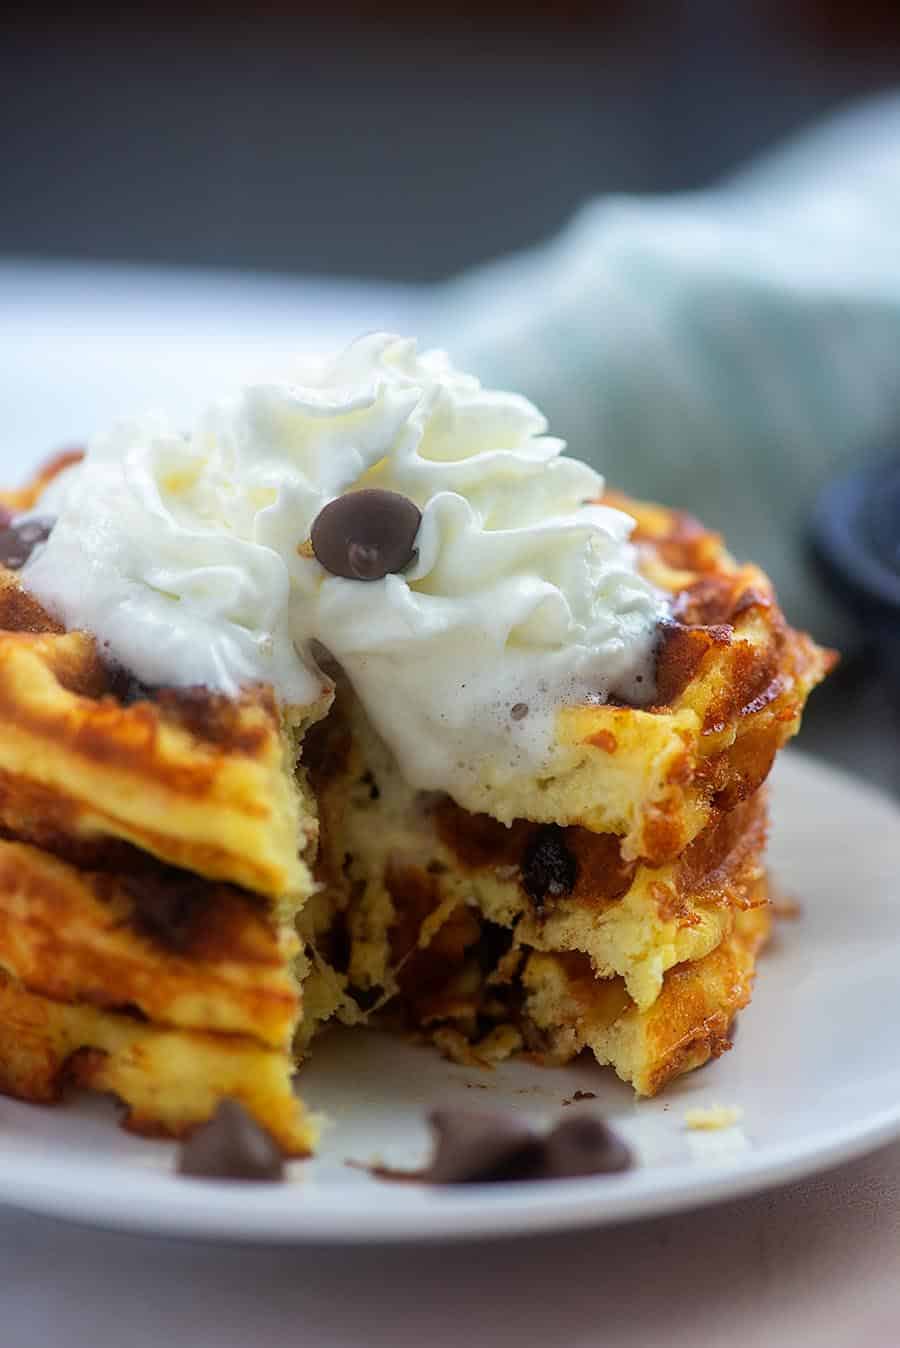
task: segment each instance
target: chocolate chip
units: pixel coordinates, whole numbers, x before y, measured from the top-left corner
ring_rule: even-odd
[[[49,538],[56,520],[50,517],[35,517],[18,523],[6,523],[4,527],[0,527],[0,563],[13,571],[21,569],[29,559],[35,548]]]
[[[152,686],[145,683],[118,663],[108,662],[106,666],[109,693],[123,706],[130,706],[138,702],[154,700],[156,690]]]
[[[544,1142],[527,1124],[510,1115],[478,1112],[457,1109],[444,1109],[432,1112],[429,1121],[435,1134],[434,1155],[422,1178],[433,1184],[488,1183],[527,1179],[535,1176],[540,1166]]]
[[[584,1114],[565,1119],[543,1136],[513,1115],[448,1109],[433,1112],[429,1119],[435,1134],[435,1149],[430,1165],[421,1173],[424,1181],[434,1184],[484,1183],[571,1178],[589,1175],[618,1173],[634,1165],[632,1153],[625,1143],[599,1118]]]
[[[527,844],[521,865],[521,882],[525,891],[536,907],[540,911],[548,897],[558,897],[571,893],[575,886],[578,874],[578,864],[576,858],[566,845],[564,829],[557,825],[547,825],[538,829]]]
[[[311,544],[315,556],[323,567],[333,575],[363,581],[375,581],[408,568],[416,556],[415,541],[421,520],[421,513],[416,505],[404,495],[380,489],[363,489],[338,497],[321,510],[312,525]]]
[[[364,1014],[370,1012],[385,996],[384,989],[379,986],[364,988],[349,983],[345,991]]]
[[[135,925],[153,939],[172,950],[183,953],[189,950],[193,940],[196,918],[209,904],[210,884],[202,878],[175,868],[161,867],[157,870],[133,874],[123,880],[123,887],[134,903],[133,920]]]
[[[278,1181],[284,1178],[284,1159],[280,1149],[270,1134],[257,1123],[240,1103],[232,1099],[223,1099],[211,1119],[195,1131],[179,1150],[178,1171],[182,1175],[203,1178],[249,1181]]]
[[[522,702],[518,702],[512,706],[510,713],[511,720],[520,721],[528,715],[529,709],[528,704]]]
[[[545,1139],[542,1178],[566,1178],[599,1174],[619,1173],[632,1167],[634,1163],[631,1151],[621,1138],[608,1127],[604,1121],[588,1113],[570,1115],[555,1127]]]

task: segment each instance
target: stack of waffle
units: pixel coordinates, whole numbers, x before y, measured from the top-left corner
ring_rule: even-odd
[[[786,626],[764,573],[732,562],[720,540],[683,515],[620,498],[610,500],[636,517],[643,570],[672,596],[672,619],[661,635],[655,704],[643,710],[617,704],[566,708],[557,722],[564,767],[552,777],[517,782],[504,801],[504,820],[467,813],[446,797],[416,795],[405,785],[349,689],[341,687],[334,710],[308,737],[306,754],[318,801],[321,827],[317,944],[321,1007],[351,1021],[377,1008],[396,1009],[458,1060],[491,1062],[523,1047],[549,1061],[565,1061],[587,1048],[645,1096],[726,1049],[733,1017],[749,1000],[758,952],[771,922],[763,855],[768,817],[764,784],[777,750],[796,732],[807,695],[834,658]]]
[[[309,1152],[312,1133],[292,1090],[291,1042],[301,1011],[294,916],[313,887],[305,855],[315,847],[315,822],[295,782],[288,750],[293,737],[268,689],[251,690],[235,701],[200,690],[151,692],[105,662],[90,635],[62,630],[5,567],[0,569],[0,1088],[25,1100],[53,1102],[69,1081],[117,1096],[127,1109],[126,1125],[140,1132],[182,1135],[209,1117],[222,1097],[237,1097],[290,1154]],[[14,510],[32,507],[54,471],[50,468],[25,492],[4,498]]]
[[[587,1048],[645,1095],[725,1049],[734,1013],[748,1001],[757,952],[767,932],[764,782],[777,749],[796,731],[807,693],[827,670],[830,657],[786,626],[763,573],[733,564],[716,537],[672,512],[616,500],[636,516],[644,571],[673,596],[672,620],[662,633],[654,706],[591,705],[565,708],[558,718],[559,772],[509,785],[493,816],[468,814],[446,796],[424,795],[407,786],[350,689],[339,682],[334,707],[280,708],[269,688],[247,689],[238,700],[201,690],[150,690],[104,660],[91,635],[63,630],[22,587],[13,568],[0,568],[0,1089],[34,1102],[57,1100],[68,1081],[119,1097],[132,1129],[178,1136],[209,1117],[222,1097],[237,1097],[292,1156],[309,1152],[313,1132],[292,1089],[293,1068],[322,1024],[392,1017],[425,1033],[457,1060],[490,1062],[522,1048],[561,1061]],[[34,508],[53,468],[23,492],[2,498],[14,511]]]

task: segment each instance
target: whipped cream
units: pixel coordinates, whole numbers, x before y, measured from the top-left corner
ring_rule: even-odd
[[[66,625],[91,631],[111,657],[151,685],[204,685],[230,693],[257,680],[272,684],[286,704],[308,704],[320,697],[324,679],[313,654],[319,642],[340,662],[371,719],[414,787],[447,791],[466,806],[489,755],[493,780],[545,769],[552,759],[554,713],[565,703],[622,696],[639,704],[653,696],[653,648],[666,601],[638,572],[630,516],[592,501],[604,490],[601,476],[569,456],[533,404],[515,394],[485,390],[473,376],[456,371],[442,351],[419,352],[413,341],[376,333],[358,340],[334,359],[306,364],[290,382],[253,385],[212,407],[189,435],[153,417],[121,425],[92,444],[84,463],[59,481],[57,527],[23,571],[23,581]],[[333,577],[304,546],[319,510],[335,497],[361,487],[381,487],[408,496],[422,511],[415,562],[404,572],[370,582]]]

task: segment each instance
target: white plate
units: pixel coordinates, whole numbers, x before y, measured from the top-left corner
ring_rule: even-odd
[[[779,924],[777,938],[762,964],[753,1005],[742,1015],[736,1050],[651,1101],[636,1102],[627,1088],[591,1063],[555,1070],[516,1062],[490,1072],[450,1066],[432,1051],[368,1032],[337,1032],[325,1038],[301,1080],[305,1099],[330,1119],[318,1160],[292,1165],[288,1184],[255,1186],[182,1179],[173,1174],[174,1147],[128,1136],[116,1128],[111,1104],[83,1097],[55,1110],[0,1100],[0,1199],[43,1213],[137,1231],[258,1241],[378,1241],[474,1236],[596,1225],[692,1207],[788,1181],[854,1156],[900,1134],[900,976],[897,965],[900,912],[900,813],[892,803],[849,778],[789,752],[775,772],[775,827],[771,856],[779,886],[803,905],[800,919]],[[561,1182],[435,1190],[414,1184],[379,1181],[347,1161],[415,1168],[428,1150],[424,1112],[437,1102],[517,1110],[539,1122],[553,1118],[577,1088],[597,1093],[594,1102],[571,1106],[601,1110],[640,1154],[639,1168],[620,1176]],[[742,1125],[717,1133],[690,1133],[684,1126],[685,1109],[716,1102],[742,1109]]]

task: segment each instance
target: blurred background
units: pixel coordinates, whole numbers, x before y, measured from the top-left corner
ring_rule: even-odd
[[[297,0],[104,6],[12,6],[0,50],[3,156],[0,250],[10,254],[193,264],[423,281],[446,277],[466,266],[535,242],[557,231],[584,199],[602,192],[663,192],[702,187],[783,136],[854,96],[884,88],[900,73],[900,8],[890,0],[728,0],[433,0],[428,6],[397,0],[338,0],[313,6]]]
[[[812,701],[805,745],[900,791],[897,684],[900,679],[900,595],[867,611],[856,577],[839,598],[810,549],[813,507],[824,481],[900,444],[900,335],[900,218],[874,203],[854,240],[841,219],[846,257],[870,257],[875,232],[895,310],[888,316],[867,272],[822,314],[793,275],[785,294],[805,294],[804,325],[787,325],[786,359],[810,366],[820,330],[834,349],[817,376],[826,387],[863,347],[879,370],[873,416],[861,415],[857,378],[846,430],[816,468],[817,425],[832,426],[836,411],[791,375],[792,408],[821,403],[821,421],[785,439],[781,426],[755,428],[731,389],[705,424],[681,391],[678,418],[661,395],[656,431],[608,407],[665,387],[659,354],[639,344],[614,304],[587,383],[598,387],[623,349],[634,372],[574,418],[570,397],[540,373],[553,343],[531,342],[531,363],[498,337],[472,335],[501,290],[436,286],[479,264],[556,238],[584,203],[595,198],[687,202],[774,145],[861,97],[893,89],[900,78],[900,6],[887,0],[729,0],[559,0],[553,4],[487,0],[419,5],[389,0],[200,5],[184,2],[143,7],[34,6],[6,12],[0,52],[0,406],[5,408],[4,472],[64,439],[83,438],[101,421],[178,392],[187,416],[193,398],[253,356],[324,334],[325,346],[361,328],[390,323],[479,355],[474,367],[537,398],[575,449],[625,486],[695,508],[772,570],[793,615],[845,649],[843,668]],[[728,265],[718,276],[718,329],[704,316],[704,341],[724,351],[731,296],[747,292],[747,274]],[[895,507],[880,515],[887,570],[900,571],[900,490]],[[554,286],[539,266],[515,284],[528,290],[532,328]],[[680,311],[672,342],[689,348],[694,300]],[[668,224],[655,218],[650,254],[665,253]],[[709,280],[698,271],[684,294],[710,293]],[[744,478],[729,474],[725,459],[749,465]],[[900,137],[889,147],[900,184]],[[819,288],[829,289],[825,244]],[[641,305],[657,302],[642,278]],[[792,259],[811,250],[794,239]]]

